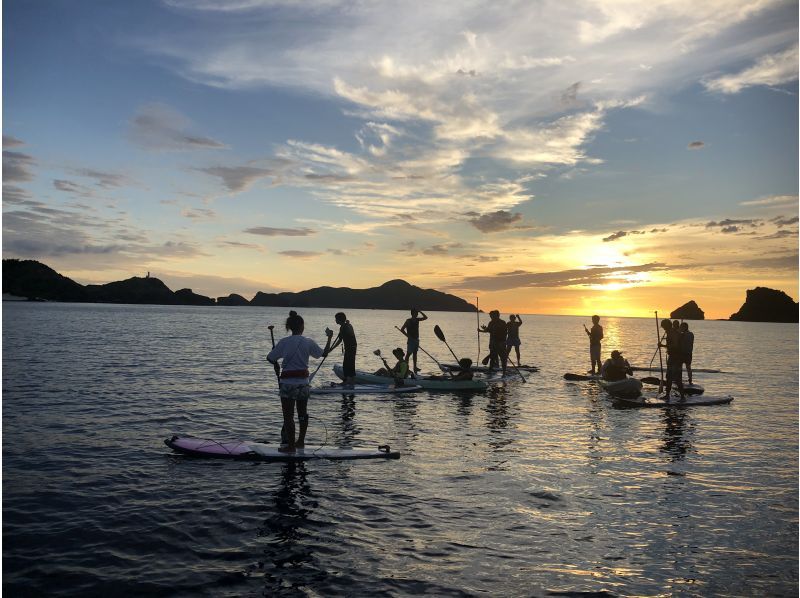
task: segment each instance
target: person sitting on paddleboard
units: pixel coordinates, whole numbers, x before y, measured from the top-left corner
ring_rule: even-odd
[[[680,330],[681,334],[680,339],[681,352],[683,361],[686,367],[688,383],[692,385],[692,367],[691,369],[693,351],[694,335],[689,329],[688,323],[685,322],[680,325]]]
[[[468,381],[473,380],[474,375],[471,368],[473,363],[471,359],[467,358],[463,358],[458,361],[459,368],[457,372],[453,375],[452,380],[464,381]]]
[[[520,316],[512,314],[509,317],[509,321],[507,325],[506,351],[509,358],[512,346],[515,349],[517,361],[517,366],[521,366],[520,355],[520,347],[521,343],[519,333],[519,329],[523,323]]]
[[[661,327],[664,331],[665,335],[665,341],[658,346],[667,348],[667,368],[665,396],[660,398],[668,402],[673,382],[676,384],[682,401],[685,400],[685,395],[682,380],[682,358],[680,344],[680,334],[669,319],[664,319],[661,323]]]
[[[626,379],[628,375],[633,375],[631,367],[629,363],[618,350],[611,351],[611,358],[605,361],[601,368],[600,372],[604,380],[612,382]]]
[[[279,391],[283,416],[282,442],[280,452],[294,452],[296,448],[303,448],[308,422],[307,403],[310,393],[308,363],[309,357],[321,358],[329,353],[331,344],[332,334],[331,329],[326,329],[327,340],[325,349],[321,349],[315,341],[303,336],[304,319],[292,310],[286,321],[286,329],[291,331],[292,335],[281,339],[266,357],[269,362],[276,364],[282,358],[282,370],[280,376]],[[295,439],[294,411],[296,407],[298,417],[299,429],[296,441]]]
[[[404,379],[408,377],[409,371],[409,365],[406,359],[405,353],[402,348],[398,347],[391,352],[398,360],[394,367],[388,370],[386,367],[381,368],[375,372],[375,376],[392,377],[398,385],[402,385]]]
[[[600,318],[598,315],[592,315],[592,321],[593,325],[590,331],[584,324],[585,333],[589,336],[590,344],[590,352],[591,368],[590,372],[592,376],[600,372],[601,366],[601,342],[604,336],[603,331],[603,327],[599,324]]]
[[[490,321],[488,325],[482,325],[477,331],[490,334],[489,345],[490,354],[489,355],[490,368],[494,369],[498,369],[498,362],[502,362],[502,374],[504,377],[506,373],[507,355],[506,347],[507,331],[507,325],[505,321],[500,318],[500,314],[498,310],[492,310],[490,313]]]
[[[406,320],[400,329],[401,332],[407,336],[407,355],[410,362],[413,358],[413,372],[419,372],[417,365],[417,356],[419,348],[419,322],[429,319],[423,312],[416,309],[410,309],[411,317]]]
[[[345,313],[339,311],[335,316],[336,323],[340,325],[338,337],[329,350],[332,350],[341,344],[343,347],[343,360],[342,364],[344,380],[342,385],[349,387],[353,387],[356,372],[355,363],[357,344],[355,333],[353,327],[347,319]]]

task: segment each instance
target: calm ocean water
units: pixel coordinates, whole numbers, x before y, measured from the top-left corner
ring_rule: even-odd
[[[565,382],[561,375],[588,369],[587,317],[522,316],[523,361],[542,367],[524,384],[518,381],[477,394],[419,394],[408,397],[312,398],[308,445],[372,446],[386,442],[403,453],[400,461],[320,462],[292,465],[201,460],[176,457],[162,443],[172,432],[277,442],[281,416],[274,375],[263,359],[269,348],[268,323],[281,335],[285,309],[3,303],[3,589],[11,596],[375,596],[438,595],[544,596],[561,593],[605,592],[611,595],[798,595],[798,334],[796,325],[719,322],[695,322],[695,367],[724,369],[725,374],[696,374],[708,394],[734,394],[732,405],[678,410],[617,410],[594,384]],[[405,312],[357,310],[347,313],[359,337],[358,367],[372,370],[382,365],[371,351],[405,345],[394,327],[403,323]],[[619,347],[634,365],[646,365],[654,355],[655,320],[605,318],[604,356]],[[452,357],[431,330],[438,323],[458,355],[476,358],[475,314],[432,313],[422,327],[422,346],[441,361]],[[336,309],[302,309],[308,335],[322,341]],[[334,353],[319,372],[318,382],[333,380]],[[420,352],[420,366],[435,365]]]

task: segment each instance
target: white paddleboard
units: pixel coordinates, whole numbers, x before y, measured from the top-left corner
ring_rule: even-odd
[[[687,396],[685,400],[681,400],[679,396],[673,396],[667,401],[657,398],[641,396],[634,398],[629,398],[618,396],[613,397],[614,401],[622,406],[637,407],[643,407],[680,408],[696,406],[705,406],[727,404],[733,401],[734,397],[730,395],[720,396],[706,395],[701,395]]]
[[[418,385],[406,385],[402,386],[358,384],[348,387],[341,384],[336,384],[332,383],[330,386],[316,387],[312,387],[310,391],[313,394],[394,394],[414,392],[421,390],[423,388]]]
[[[323,447],[307,447],[300,449],[296,449],[294,453],[281,452],[278,446],[248,441],[234,440],[220,441],[189,436],[174,435],[169,439],[164,440],[165,444],[177,452],[196,457],[223,458],[246,460],[277,461],[302,461],[314,459],[342,460],[388,458],[395,459],[400,457],[399,451],[392,451],[388,445],[380,446],[375,449]]]

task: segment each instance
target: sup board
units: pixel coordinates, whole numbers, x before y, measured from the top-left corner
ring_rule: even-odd
[[[634,398],[617,396],[613,396],[614,402],[621,406],[632,407],[675,407],[680,408],[696,406],[707,406],[712,405],[727,404],[733,401],[734,397],[730,395],[724,396],[698,395],[686,397],[685,401],[681,401],[680,397],[676,396],[671,396],[668,402],[658,398],[641,396]]]
[[[683,385],[684,389],[684,393],[691,395],[703,394],[705,390],[703,386],[696,384],[689,384],[685,382]],[[659,379],[656,377],[645,377],[640,380],[645,384],[659,386]],[[665,386],[666,384],[665,382],[661,383]],[[673,388],[677,388],[676,387],[673,383]]]
[[[497,372],[501,368],[492,368],[484,366],[472,366],[469,371],[484,373],[493,372]],[[462,369],[458,364],[450,363],[440,363],[440,369],[447,371],[454,371]],[[538,372],[539,370],[538,366],[528,365],[521,365],[516,367],[517,369],[524,372]],[[514,370],[513,366],[508,363],[506,370]]]
[[[344,460],[365,459],[399,459],[401,454],[397,451],[392,451],[388,445],[380,446],[375,449],[322,447],[297,449],[294,453],[281,453],[278,446],[240,440],[220,441],[189,436],[174,435],[164,441],[167,446],[180,453],[196,457],[217,458],[226,458],[244,460],[269,461],[305,461],[315,459]]]
[[[603,388],[610,394],[617,396],[631,396],[635,397],[641,394],[642,382],[634,378],[627,378],[617,381],[609,381],[601,380],[600,383]]]
[[[568,373],[563,374],[564,379],[570,381],[594,381],[601,380],[602,376],[598,374],[593,375],[591,374],[581,375],[583,374]]]
[[[662,368],[648,367],[638,367],[632,366],[631,370],[635,371],[656,372],[660,372]],[[694,368],[693,366],[692,371],[694,373],[726,373],[721,370],[715,369],[708,369]]]
[[[469,380],[455,380],[449,377],[441,376],[417,376],[419,377],[406,379],[408,383],[419,386],[426,390],[437,391],[435,390],[448,391],[480,391],[485,390],[489,387],[486,381],[477,379]],[[387,385],[393,382],[392,378],[380,376],[370,373],[357,370],[354,378],[357,383],[368,384],[382,384]],[[333,371],[340,379],[344,379],[344,375],[342,366],[338,364],[333,366]]]
[[[351,387],[346,387],[342,384],[331,383],[330,386],[314,387],[310,389],[311,394],[396,394],[413,392],[422,390],[422,387],[418,385],[406,385],[400,386],[376,384],[356,384]]]

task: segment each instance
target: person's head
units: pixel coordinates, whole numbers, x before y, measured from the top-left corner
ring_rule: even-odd
[[[289,317],[287,319],[285,325],[287,330],[290,330],[294,335],[301,334],[304,330],[304,322],[303,318],[294,311],[290,311]]]
[[[681,332],[685,332],[689,330],[689,328],[688,323],[684,322],[680,324],[680,330]]]
[[[512,315],[509,316],[509,320],[513,322],[514,321],[516,320],[516,316],[512,314]]]
[[[599,324],[600,318],[598,315],[593,315],[591,319],[592,323],[596,325],[597,324]]]
[[[412,317],[416,317],[417,316],[419,312],[416,308],[412,308],[410,311]]]
[[[671,321],[668,319],[663,319],[661,322],[661,328],[667,331],[671,329],[672,325]]]
[[[463,370],[469,370],[474,362],[469,358],[463,358],[458,361],[459,367]]]
[[[491,310],[489,313],[491,319],[498,319],[500,316],[500,314],[498,310]]]
[[[622,354],[619,350],[615,350],[611,352],[611,358],[614,360],[618,360],[623,358]]]
[[[396,347],[392,352],[393,355],[399,360],[403,360],[405,357],[405,353],[403,349],[399,347]]]
[[[680,322],[678,320],[674,320],[672,323],[672,325],[673,329],[678,330],[680,326]]]
[[[341,325],[342,324],[346,322],[347,320],[346,316],[344,312],[339,312],[335,314],[335,319],[336,323]]]

